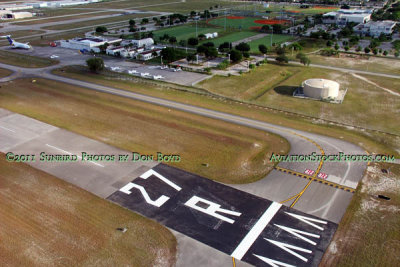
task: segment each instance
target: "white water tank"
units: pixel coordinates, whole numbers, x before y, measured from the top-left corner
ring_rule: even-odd
[[[338,97],[339,93],[339,87],[340,87],[339,83],[338,83],[334,81],[323,79],[308,79],[302,83],[303,91],[305,95],[305,96],[318,99],[323,99],[330,98],[335,99]]]

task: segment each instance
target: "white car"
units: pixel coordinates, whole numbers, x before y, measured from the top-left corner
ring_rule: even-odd
[[[128,70],[128,73],[131,74],[137,74],[139,73],[135,70]]]
[[[112,71],[118,71],[122,68],[119,67],[110,67]]]
[[[154,74],[153,79],[156,80],[164,79],[166,77],[164,77],[160,75],[155,75]]]

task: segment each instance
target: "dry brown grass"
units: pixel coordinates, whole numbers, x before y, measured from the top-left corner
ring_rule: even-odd
[[[163,266],[171,266],[175,263],[176,241],[174,237],[167,229],[152,221],[91,194],[83,190],[27,165],[20,163],[11,163],[6,161],[4,154],[0,154],[0,248],[0,266],[80,266],[84,265],[109,266],[151,266],[161,259],[156,255],[162,255]],[[128,231],[124,234],[115,229],[119,227],[127,227]]]
[[[320,266],[397,266],[400,261],[400,218],[399,214],[400,210],[400,165],[392,164],[377,164],[369,167],[367,173],[353,198],[325,255],[321,262]],[[392,198],[388,201],[377,198],[378,193]],[[380,171],[383,168],[391,170],[389,174],[384,174]]]
[[[5,77],[11,74],[12,72],[9,70],[0,68],[0,77]]]
[[[273,167],[273,163],[267,160],[272,152],[286,153],[289,147],[288,143],[280,137],[260,131],[199,116],[124,98],[96,92],[47,80],[37,79],[37,83],[31,83],[29,79],[14,81],[0,88],[0,106],[5,108],[78,133],[127,150],[148,154],[155,154],[159,151],[165,154],[179,154],[182,158],[181,162],[172,165],[225,183],[247,183],[264,177]],[[208,168],[202,165],[208,163]]]

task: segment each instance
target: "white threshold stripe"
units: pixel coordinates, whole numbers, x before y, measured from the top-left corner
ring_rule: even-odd
[[[273,202],[264,213],[260,218],[254,225],[253,227],[247,234],[236,248],[232,254],[230,255],[233,257],[239,260],[243,259],[242,258],[247,252],[261,233],[265,228],[278,211],[281,208],[282,204],[275,202]]]
[[[47,144],[45,145],[47,146],[60,151],[64,153],[69,155],[73,155],[73,154],[60,148]],[[98,163],[93,161],[89,161],[89,162],[101,167],[104,167],[104,165]],[[81,157],[77,155],[77,158],[82,159]]]
[[[7,130],[11,132],[15,133],[15,131],[5,127],[1,126],[0,127],[1,128]]]

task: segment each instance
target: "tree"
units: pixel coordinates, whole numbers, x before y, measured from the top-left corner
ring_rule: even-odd
[[[369,51],[371,51],[369,47],[365,47],[364,50],[364,52],[367,54],[371,52]]]
[[[338,44],[336,43],[334,47],[336,51],[340,49],[338,48],[340,48]]]
[[[283,29],[282,25],[280,24],[274,24],[272,25],[273,31],[274,33],[281,34]]]
[[[384,56],[387,56],[388,55],[388,51],[385,50],[383,53]]]
[[[218,52],[216,48],[212,47],[206,47],[205,56],[208,58],[214,58],[218,56]]]
[[[219,50],[222,51],[226,51],[232,49],[232,44],[228,42],[225,42],[219,45]]]
[[[229,52],[231,61],[235,63],[241,61],[242,59],[242,53],[239,51],[235,49],[234,49]]]
[[[302,50],[303,47],[299,44],[299,43],[296,42],[292,43],[290,46],[289,44],[289,49],[293,49],[294,51],[298,51]]]
[[[184,47],[186,46],[186,41],[184,40],[180,40],[179,42],[179,46]]]
[[[239,43],[239,44],[235,46],[235,49],[240,51],[242,52],[246,52],[250,51],[250,45],[246,43],[243,42]]]
[[[309,66],[311,62],[311,60],[306,56],[304,56],[300,58],[300,63],[301,63],[306,66],[306,65]]]
[[[332,41],[330,40],[329,39],[326,43],[327,48],[328,47],[331,47],[332,45]]]
[[[188,54],[186,58],[188,62],[194,62],[192,61],[196,60],[196,55],[194,54]]]
[[[208,48],[202,45],[200,46],[198,46],[197,49],[197,53],[201,54],[205,54],[205,53],[207,49]]]
[[[276,54],[280,55],[284,55],[285,53],[286,52],[284,47],[279,46],[278,45],[275,49]]]
[[[173,45],[174,44],[178,41],[177,40],[175,36],[171,36],[168,41],[169,41],[169,43]]]
[[[243,52],[243,56],[246,58],[249,58],[250,56],[251,55],[247,52]]]
[[[200,34],[199,33],[198,38],[201,40],[205,39],[206,35],[205,37],[205,34]]]
[[[189,44],[187,45],[194,46],[198,45],[199,41],[198,38],[192,37],[190,38],[189,38],[187,42]]]
[[[397,50],[394,54],[394,55],[396,58],[400,56],[400,54]]]
[[[268,50],[267,46],[266,46],[262,44],[261,43],[258,47],[260,52],[263,54],[265,54],[269,51]]]
[[[98,33],[102,33],[107,32],[107,28],[104,26],[100,26],[96,27],[96,32]]]
[[[288,57],[286,55],[282,54],[283,55],[279,55],[274,59],[279,63],[288,63],[289,61]]]
[[[197,16],[195,15],[197,14],[196,11],[191,11],[190,14],[191,17]]]
[[[378,53],[378,49],[377,48],[373,48],[372,50],[374,55],[377,55]]]
[[[345,46],[344,48],[346,52],[347,51],[349,50],[349,46]]]
[[[356,48],[356,52],[360,52],[362,50],[361,46],[359,46]]]
[[[91,71],[97,73],[102,70],[104,69],[104,62],[102,58],[98,57],[94,57],[86,60],[87,65],[90,70]]]
[[[203,44],[203,46],[210,47],[214,47],[214,43],[212,42],[207,42]]]
[[[143,18],[141,22],[142,25],[145,24],[149,23],[149,20],[147,18]]]
[[[270,32],[270,26],[268,25],[264,25],[262,26],[260,31],[266,33],[266,32]]]
[[[134,26],[130,26],[129,28],[129,32],[136,32],[137,30],[138,29]]]
[[[129,21],[129,25],[131,26],[135,26],[136,23],[135,20],[131,19]]]

